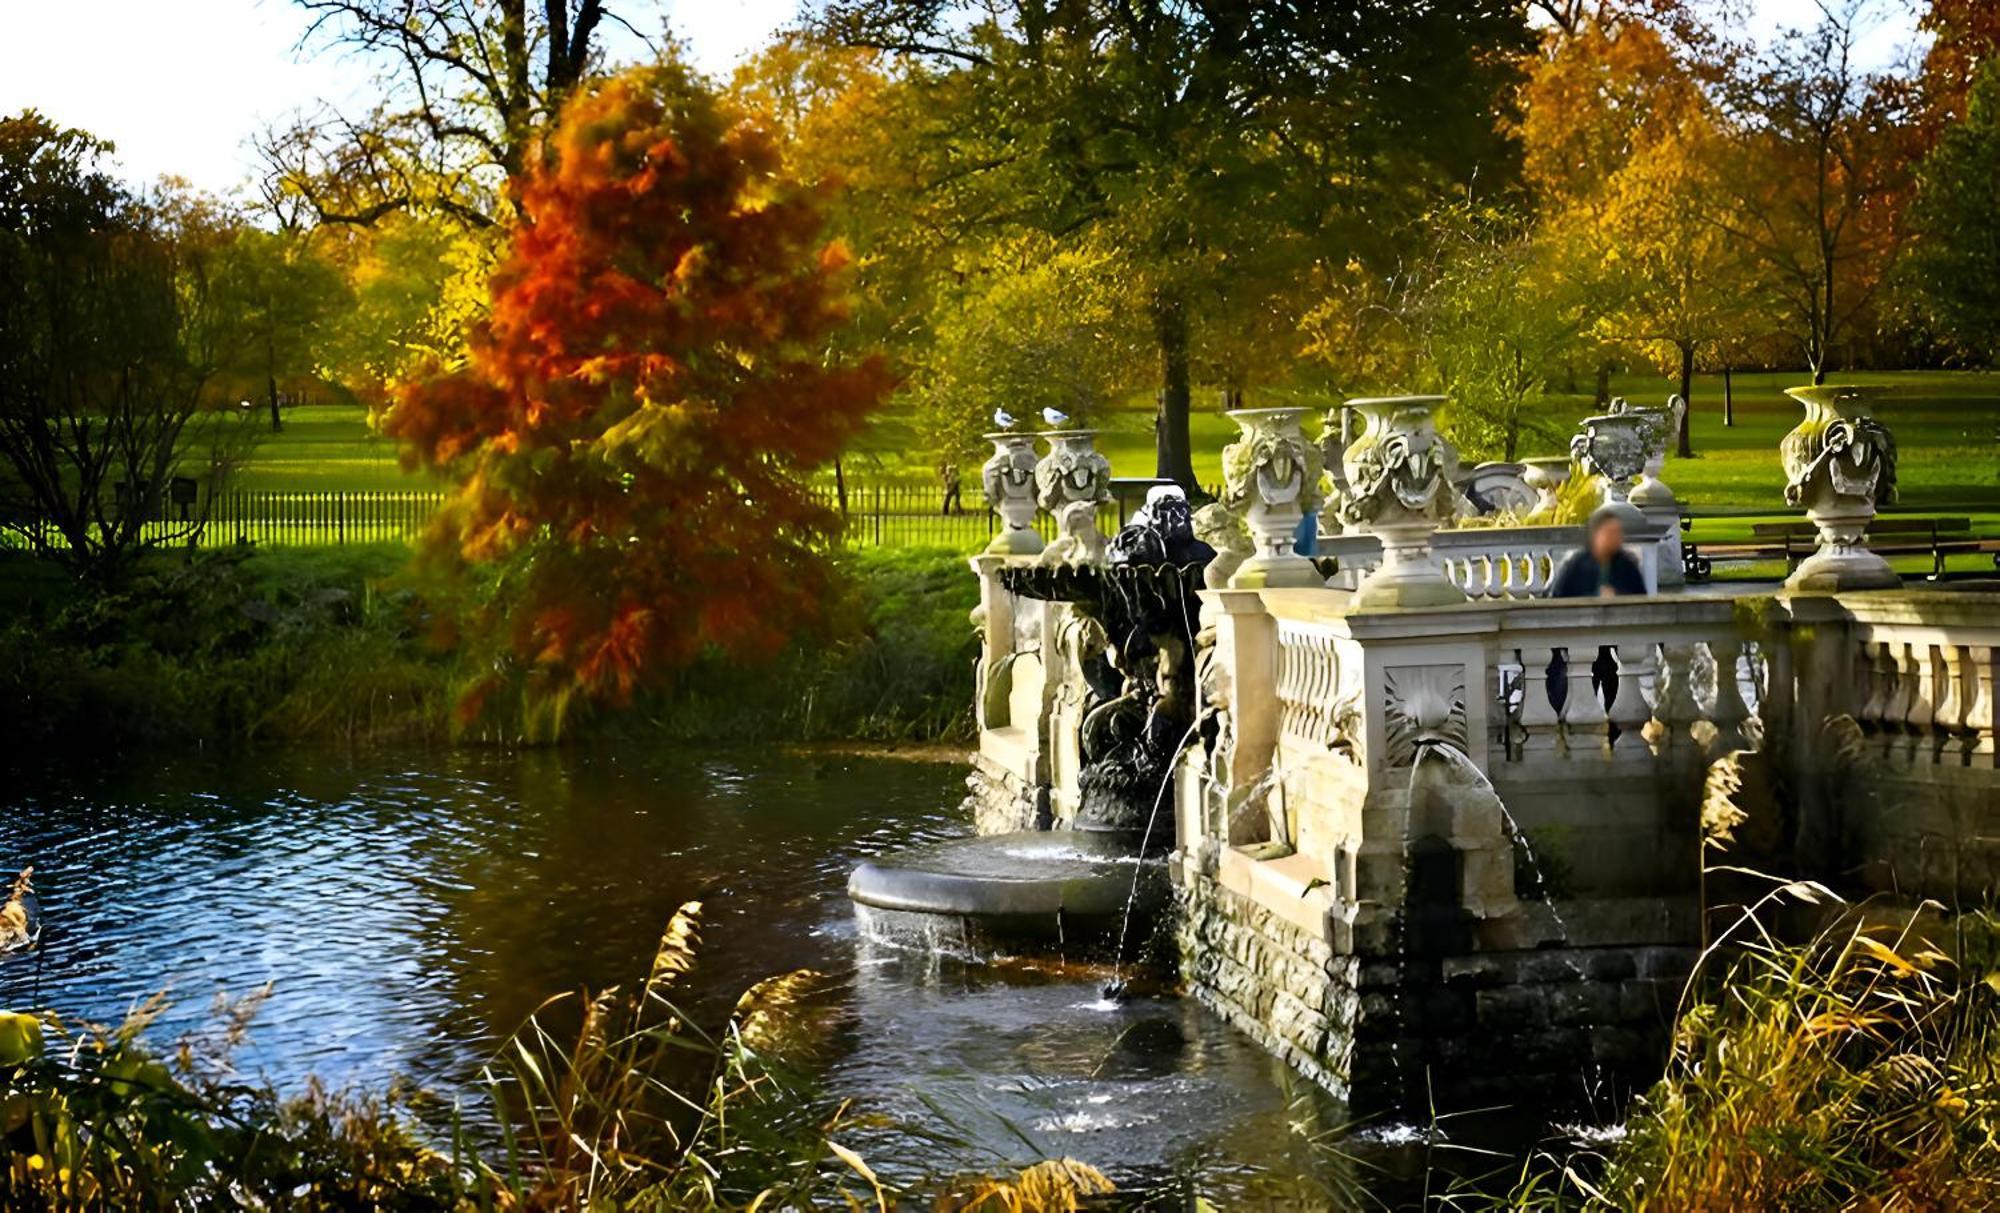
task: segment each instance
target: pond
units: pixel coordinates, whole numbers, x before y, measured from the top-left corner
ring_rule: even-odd
[[[1103,1167],[1123,1188],[1224,1198],[1303,1197],[1352,1180],[1340,1153],[1308,1140],[1337,1115],[1282,1066],[1189,999],[1151,998],[1105,1004],[1094,972],[977,969],[883,949],[860,939],[843,884],[855,863],[871,855],[964,834],[963,763],[838,754],[633,749],[614,751],[326,754],[264,751],[46,778],[6,792],[0,823],[0,867],[34,863],[46,927],[40,952],[0,961],[0,1007],[36,1006],[107,1021],[164,988],[175,1003],[156,1031],[163,1040],[213,1022],[213,1001],[272,986],[237,1065],[288,1090],[314,1075],[334,1086],[379,1088],[398,1075],[447,1097],[470,1091],[491,1049],[552,993],[627,981],[641,974],[673,909],[690,898],[706,904],[692,1009],[720,1015],[757,979],[806,965],[839,975],[840,1052],[826,1077],[827,1090],[908,1129],[872,1132],[864,1152],[877,1167],[905,1174],[1072,1155]],[[958,1145],[936,1140],[940,1107]]]

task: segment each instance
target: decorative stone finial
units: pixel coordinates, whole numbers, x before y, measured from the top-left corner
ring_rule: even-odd
[[[1602,479],[1605,504],[1628,504],[1631,490],[1630,481],[1645,469],[1652,422],[1645,414],[1630,410],[1624,399],[1613,399],[1607,413],[1586,418],[1581,424],[1581,432],[1571,440],[1571,456],[1587,472]]]
[[[1037,461],[1033,434],[995,432],[982,436],[994,445],[994,453],[982,467],[982,483],[987,501],[1002,520],[1002,530],[987,544],[986,553],[996,555],[1033,555],[1043,550],[1043,540],[1032,528],[1037,508],[1035,476]]]
[[[1523,461],[1523,480],[1538,494],[1533,510],[1534,515],[1550,515],[1557,508],[1559,491],[1569,478],[1572,460],[1567,456],[1529,458]]]
[[[1782,440],[1779,454],[1788,478],[1785,494],[1788,505],[1801,506],[1820,532],[1820,549],[1801,563],[1785,584],[1793,589],[1844,590],[1894,587],[1901,582],[1885,560],[1864,547],[1864,534],[1878,507],[1895,499],[1895,445],[1890,431],[1871,415],[1871,405],[1880,393],[1872,388],[1821,386],[1788,388],[1786,392],[1804,406],[1806,418]]]
[[[1431,554],[1430,537],[1456,510],[1456,500],[1446,474],[1456,460],[1450,446],[1436,432],[1432,410],[1446,398],[1431,396],[1351,399],[1347,404],[1366,419],[1365,431],[1346,451],[1345,469],[1348,492],[1344,518],[1380,537],[1384,551],[1384,563],[1356,587],[1354,604],[1360,607],[1437,605],[1464,601],[1464,593],[1449,582]]]
[[[1300,426],[1305,408],[1232,409],[1227,415],[1239,425],[1243,435],[1223,451],[1224,503],[1246,523],[1254,550],[1229,579],[1231,587],[1242,588],[1324,585],[1324,580],[1310,560],[1295,553],[1294,542],[1301,520],[1318,509],[1321,498],[1319,480],[1323,467],[1320,449],[1305,438]]]
[[[1226,588],[1231,578],[1254,551],[1248,530],[1241,519],[1222,503],[1211,503],[1194,512],[1193,529],[1195,537],[1213,548],[1217,554],[1204,569],[1204,587],[1213,590]]]
[[[1105,541],[1095,522],[1096,508],[1111,500],[1109,459],[1093,448],[1094,430],[1058,430],[1045,433],[1051,449],[1034,468],[1039,504],[1056,520],[1060,542],[1067,539],[1065,563],[1104,563]],[[1086,505],[1087,511],[1071,508]]]

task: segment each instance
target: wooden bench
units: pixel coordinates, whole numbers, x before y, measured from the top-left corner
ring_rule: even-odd
[[[1884,556],[1929,554],[1933,560],[1928,580],[1937,580],[1943,575],[1949,555],[1994,551],[1997,545],[1973,535],[1969,517],[1918,518],[1877,516],[1867,527],[1865,541],[1870,550]],[[1693,544],[1688,546],[1689,575],[1694,577],[1697,560],[1703,577],[1707,575],[1713,559],[1785,559],[1789,570],[1818,548],[1818,530],[1811,522],[1797,522],[1752,524],[1752,542],[1712,545],[1698,552]]]
[[[1969,518],[1957,517],[1923,518],[1887,516],[1874,518],[1866,532],[1866,544],[1873,551],[1884,556],[1929,554],[1933,561],[1927,580],[1937,580],[1944,574],[1947,557],[1958,554],[1993,553],[1996,569],[2000,569],[2000,540],[1974,536]],[[1752,542],[1713,544],[1703,547],[1690,543],[1684,549],[1684,568],[1690,580],[1705,580],[1711,572],[1713,560],[1785,559],[1789,570],[1818,548],[1818,529],[1807,521],[1752,524]],[[1683,530],[1689,529],[1693,519],[1683,517]]]

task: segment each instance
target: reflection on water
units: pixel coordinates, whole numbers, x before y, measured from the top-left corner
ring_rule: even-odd
[[[720,1014],[755,979],[805,965],[845,975],[840,1051],[827,1078],[830,1091],[905,1127],[870,1130],[868,1157],[900,1174],[1069,1154],[1101,1165],[1125,1186],[1191,1181],[1208,1192],[1307,1182],[1314,1163],[1290,1125],[1312,1107],[1294,1103],[1284,1068],[1186,999],[1100,1003],[1093,974],[1007,976],[879,950],[860,941],[843,887],[850,868],[866,856],[963,834],[961,765],[743,752],[318,755],[284,752],[182,760],[114,773],[54,776],[0,796],[0,869],[33,862],[46,924],[40,953],[0,963],[0,1006],[38,1005],[104,1020],[166,986],[178,1000],[164,1034],[202,1023],[212,997],[274,986],[239,1065],[288,1088],[314,1072],[335,1084],[378,1086],[400,1074],[443,1094],[465,1090],[492,1046],[552,992],[615,983],[641,973],[672,910],[690,897],[707,903],[694,1009]]]

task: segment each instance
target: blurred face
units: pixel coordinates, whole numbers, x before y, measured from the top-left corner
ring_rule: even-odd
[[[1590,546],[1593,556],[1601,563],[1608,563],[1622,550],[1624,538],[1622,523],[1615,518],[1603,521],[1592,532],[1590,538]]]

